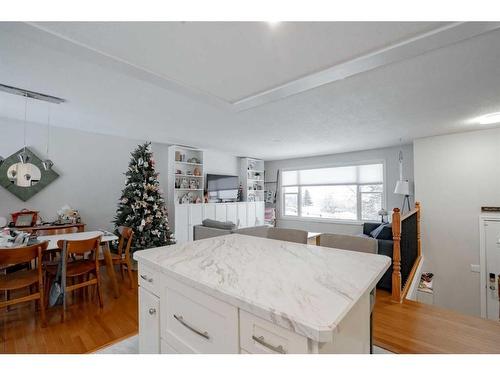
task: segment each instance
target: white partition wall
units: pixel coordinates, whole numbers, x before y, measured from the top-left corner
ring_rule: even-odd
[[[204,219],[211,219],[221,221],[230,221],[236,224],[237,228],[251,227],[253,226],[264,225],[264,202],[238,202],[236,203],[217,203],[195,204],[179,204],[175,205],[175,234],[176,242],[181,244],[193,240],[193,226],[201,224]]]
[[[237,203],[237,219],[236,223],[238,227],[247,227],[247,203],[245,202],[241,202]]]
[[[230,221],[234,223],[238,226],[239,225],[238,222],[237,207],[238,207],[236,203],[227,203],[226,206],[226,221]]]

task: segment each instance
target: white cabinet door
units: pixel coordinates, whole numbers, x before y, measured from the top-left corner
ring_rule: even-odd
[[[221,203],[220,204],[216,204],[215,209],[215,220],[225,222],[227,218],[226,210],[227,204]]]
[[[189,220],[188,237],[189,241],[193,241],[193,226],[202,224],[203,216],[203,208],[201,204],[191,204],[193,205],[189,205]]]
[[[254,202],[247,202],[247,226],[250,227],[256,226],[256,203]]]
[[[262,225],[264,225],[265,207],[265,203],[262,201],[258,201],[260,202],[255,202],[256,208],[256,224],[257,226]]]
[[[188,232],[189,222],[188,205],[176,205],[175,212],[175,234],[176,242],[180,244],[185,243],[189,241],[189,237]]]
[[[149,292],[142,287],[139,287],[139,354],[160,354],[160,307],[159,298]]]
[[[247,203],[243,202],[244,203],[237,203],[237,214],[238,218],[236,223],[238,228],[243,228],[247,227]]]
[[[230,221],[235,224],[237,224],[238,217],[237,214],[237,204],[235,203],[230,203],[226,204],[226,221]]]
[[[214,203],[208,203],[203,205],[203,219],[210,219],[215,220],[216,216],[215,210],[216,208],[216,204]]]

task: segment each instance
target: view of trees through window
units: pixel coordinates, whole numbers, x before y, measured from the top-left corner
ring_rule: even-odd
[[[383,206],[383,165],[379,164],[358,166],[333,168],[327,168],[299,171],[284,171],[283,185],[290,182],[295,186],[283,186],[284,215],[308,218],[315,218],[349,220],[378,220],[378,212]],[[309,184],[310,181],[314,183],[321,182],[318,184]]]

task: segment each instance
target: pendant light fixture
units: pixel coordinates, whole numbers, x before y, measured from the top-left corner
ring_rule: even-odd
[[[402,143],[402,139],[400,139],[400,148],[398,160],[399,160],[399,179],[396,183],[394,194],[404,195],[402,207],[401,211],[404,212],[406,204],[408,205],[408,211],[410,211],[410,202],[409,198],[410,192],[409,181],[404,179],[403,178],[403,160]]]
[[[28,97],[29,96],[25,95],[25,100],[24,119],[24,138],[24,147],[23,151],[18,154],[19,159],[22,164],[27,164],[30,158],[27,152],[26,147],[26,137],[27,109],[27,105]]]
[[[42,161],[42,164],[45,170],[48,171],[52,169],[53,163],[49,158],[49,153],[50,133],[50,102],[48,105],[47,130],[47,134],[46,153],[46,159]]]

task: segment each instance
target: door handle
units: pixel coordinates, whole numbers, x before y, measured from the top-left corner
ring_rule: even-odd
[[[178,315],[174,314],[173,317],[180,323],[185,327],[187,328],[198,335],[208,340],[210,339],[208,332],[204,331],[202,332],[201,330],[197,329],[185,322],[183,317],[180,315]]]
[[[144,280],[150,283],[154,282],[153,281],[153,278],[150,278],[146,275],[141,274],[140,277]]]
[[[283,347],[282,345],[276,346],[273,345],[266,342],[263,336],[256,337],[255,335],[252,335],[252,339],[261,345],[275,352],[282,354],[286,354],[286,352]]]

